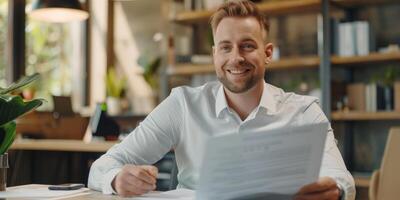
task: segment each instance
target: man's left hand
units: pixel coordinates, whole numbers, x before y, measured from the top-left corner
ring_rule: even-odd
[[[307,185],[303,186],[295,196],[294,199],[297,200],[338,200],[339,198],[340,192],[336,182],[333,178],[327,177],[320,177],[318,181]]]

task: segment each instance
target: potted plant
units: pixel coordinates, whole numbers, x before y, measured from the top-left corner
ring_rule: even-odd
[[[5,191],[6,187],[6,171],[8,167],[8,156],[7,151],[13,142],[15,138],[16,134],[16,124],[15,120],[19,117],[36,108],[43,104],[44,100],[42,99],[34,99],[29,101],[25,101],[21,96],[17,95],[12,95],[11,93],[31,83],[39,78],[39,74],[38,73],[28,76],[22,78],[16,82],[5,88],[0,88],[0,191]]]
[[[398,74],[398,70],[394,67],[392,66],[385,69],[384,74],[382,82],[384,98],[385,108],[386,111],[390,111],[394,109],[394,93],[393,86],[394,88],[394,83],[396,80]]]
[[[110,68],[107,73],[106,77],[106,81],[107,101],[106,99],[107,107],[107,113],[110,115],[117,115],[121,113],[121,101],[122,95],[126,85],[126,79],[124,78],[119,78],[114,68]]]

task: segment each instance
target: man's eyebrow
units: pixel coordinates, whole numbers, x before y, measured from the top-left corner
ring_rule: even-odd
[[[218,41],[218,45],[226,44],[230,44],[231,42],[227,40],[223,40],[219,42]]]
[[[245,38],[240,41],[242,42],[255,42],[255,40],[251,38]]]

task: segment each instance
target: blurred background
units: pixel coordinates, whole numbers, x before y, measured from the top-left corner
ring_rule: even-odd
[[[53,184],[67,182],[87,182],[87,175],[90,163],[134,129],[169,93],[172,88],[183,85],[198,86],[216,79],[212,62],[211,50],[213,42],[209,21],[212,12],[224,0],[83,0],[79,1],[67,0],[40,1],[32,0],[0,0],[0,87],[5,87],[23,76],[40,73],[40,79],[18,93],[26,99],[42,98],[48,101],[36,110],[17,120],[17,138],[9,151],[10,167],[7,181],[9,186],[31,183]],[[400,0],[333,0],[329,1],[311,0],[254,0],[270,21],[270,31],[267,39],[274,44],[273,64],[266,66],[265,80],[289,92],[315,96],[320,98],[322,108],[332,124],[339,147],[349,170],[353,173],[357,186],[357,199],[368,199],[369,182],[372,172],[380,168],[389,131],[393,126],[399,126],[400,114],[400,27],[398,23],[400,16]],[[171,171],[174,167],[173,150],[158,165],[165,176],[158,187],[164,190],[170,188]],[[67,13],[62,8],[72,9],[77,12]]]

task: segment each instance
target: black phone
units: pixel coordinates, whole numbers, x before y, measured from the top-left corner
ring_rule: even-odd
[[[51,185],[47,188],[50,190],[76,190],[84,187],[84,184],[61,184],[59,185]]]

